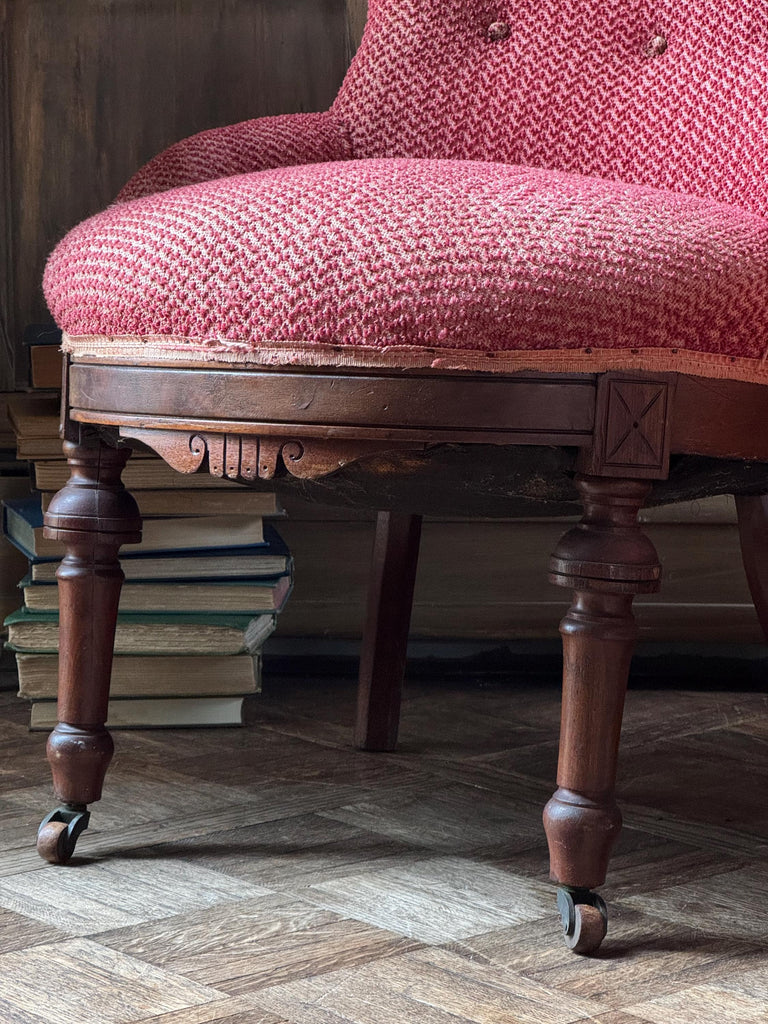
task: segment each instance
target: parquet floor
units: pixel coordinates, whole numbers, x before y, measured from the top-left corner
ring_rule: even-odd
[[[0,693],[0,1024],[112,1024],[150,1021],[154,1024],[576,1024],[745,1024],[768,1019],[768,697],[761,693],[633,690],[628,698],[621,775],[625,828],[605,891],[611,910],[610,932],[597,959],[576,958],[561,945],[539,816],[554,776],[559,699],[556,685],[465,680],[423,681],[409,688],[399,752],[393,755],[361,755],[348,745],[354,689],[350,680],[277,678],[249,710],[251,724],[244,730],[121,733],[107,791],[70,867],[54,868],[39,861],[33,849],[34,828],[51,803],[43,737],[25,731],[26,708],[10,693]]]

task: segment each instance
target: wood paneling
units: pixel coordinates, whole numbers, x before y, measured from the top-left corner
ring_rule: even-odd
[[[346,0],[349,50],[350,54],[350,58],[356,51],[359,45],[362,35],[367,17],[367,0]]]
[[[121,186],[141,164],[175,140],[205,128],[263,115],[325,109],[334,97],[362,28],[360,0],[123,0],[111,3],[95,0],[0,0],[0,344],[2,357],[0,387],[11,388],[27,374],[18,343],[25,323],[45,315],[40,283],[45,256],[70,226],[109,203]]]
[[[7,0],[0,0],[0,388],[12,391],[14,384],[15,350],[9,332],[8,312],[12,293],[12,252],[10,243],[12,222],[11,213],[11,185],[10,168],[11,154],[10,139],[11,131],[10,116],[7,17]]]

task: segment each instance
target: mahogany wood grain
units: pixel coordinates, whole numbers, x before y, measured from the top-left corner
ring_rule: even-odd
[[[406,440],[475,441],[494,444],[564,444],[595,449],[600,412],[596,384],[604,389],[627,374],[573,375],[422,373],[309,372],[125,366],[78,363],[71,366],[70,416],[76,421],[107,425],[238,432],[266,430],[275,435],[295,432],[300,426],[307,436],[362,438],[395,437]],[[657,479],[666,476],[666,453],[707,455],[723,459],[768,460],[768,419],[765,415],[765,393],[761,385],[664,374],[670,394],[653,406],[655,436],[649,442],[663,447],[657,462],[643,456],[649,448],[642,440],[617,467],[618,472]],[[227,419],[219,418],[225,394]]]
[[[458,440],[473,436],[479,441],[513,441],[512,435],[525,435],[545,443],[588,444],[594,427],[595,382],[593,376],[549,377],[521,375],[276,372],[173,369],[76,364],[71,367],[69,402],[75,419],[93,422],[128,423],[162,427],[189,425],[191,429],[248,433],[248,424],[259,427],[273,423],[276,433],[293,432],[300,426],[307,436],[391,437]]]
[[[671,451],[676,452],[710,455],[720,458],[754,459],[768,462],[768,400],[765,386],[759,384],[679,375],[671,415]]]
[[[595,475],[623,477],[629,473],[635,478],[659,479],[667,476],[671,441],[668,414],[674,390],[675,376],[634,372],[605,374],[598,377],[594,437],[593,444],[582,455],[580,466],[582,472]]]
[[[392,751],[396,746],[399,721],[402,689],[422,521],[420,516],[379,512],[369,583],[368,609],[360,661],[357,718],[354,741],[362,749],[374,751]]]
[[[359,509],[370,516],[372,508],[450,517],[517,518],[580,514],[581,508],[573,482],[576,448],[535,444],[401,444],[391,441],[329,441],[304,438],[300,443],[305,454],[297,461],[289,460],[286,473],[279,469],[269,486],[279,491],[284,502],[296,499],[325,505]],[[768,465],[689,456],[676,459],[668,479],[654,482],[648,505],[690,502],[712,495],[768,491]],[[121,437],[146,437],[164,433],[131,428],[120,428]],[[189,435],[181,431],[167,431],[176,435],[179,444],[188,442]],[[167,449],[154,441],[157,450],[169,457]],[[249,486],[264,486],[254,480]]]
[[[274,423],[266,421],[195,419],[137,415],[84,411],[76,408],[69,410],[74,423],[127,427],[125,435],[131,437],[136,429],[180,430],[188,434],[219,433],[232,435],[281,437],[300,444],[303,439],[324,439],[349,440],[353,447],[360,442],[390,441],[398,445],[412,442],[438,444],[451,443],[512,445],[558,445],[577,448],[589,444],[589,432],[567,432],[542,428],[509,427],[495,430],[451,428],[358,426],[322,426],[299,423]]]
[[[281,469],[298,478],[314,478],[332,473],[359,459],[394,452],[423,450],[424,445],[379,441],[337,441],[326,439],[311,439],[291,440],[290,436],[272,437],[210,432],[186,433],[179,430],[158,430],[124,427],[120,431],[121,437],[140,441],[162,456],[165,462],[180,473],[194,474],[205,464],[211,476],[216,480],[226,478],[250,483],[258,479],[271,480]]]
[[[110,449],[105,444],[79,445],[64,443],[72,474],[66,486],[54,497],[45,517],[45,535],[63,542],[67,552],[56,574],[60,591],[59,722],[48,741],[48,756],[52,767],[56,798],[68,804],[83,805],[100,799],[104,777],[112,755],[112,740],[105,727],[118,603],[123,576],[117,556],[120,545],[140,541],[141,522],[136,504],[120,482],[120,473],[131,451]]]
[[[767,642],[768,640],[768,493],[759,495],[737,495],[735,500],[737,511],[742,559],[756,613]]]
[[[557,780],[558,789],[545,808],[544,821],[549,845],[551,878],[567,886],[590,889],[604,883],[610,851],[622,824],[614,793],[619,740],[629,666],[638,630],[630,609],[634,595],[659,589],[660,569],[653,545],[637,524],[637,514],[651,487],[643,481],[580,477],[576,480],[584,506],[584,519],[563,537],[552,556],[550,582],[575,588],[573,603],[561,624],[564,656],[560,749]]]
[[[735,458],[768,450],[763,391],[750,385],[641,374],[565,375],[366,371],[313,371],[81,364],[70,367],[69,422],[94,423],[140,437],[185,470],[211,465],[214,472],[245,478],[292,472],[285,453],[313,452],[300,483],[306,496],[358,493],[381,509],[397,507],[394,496],[405,477],[416,477],[434,460],[463,454],[475,475],[457,467],[452,476],[481,507],[488,487],[488,452],[512,458],[519,445],[533,445],[528,475],[516,475],[512,463],[497,474],[510,509],[522,490],[534,502],[569,505],[573,494],[570,473],[578,449],[584,449],[579,465],[601,468],[601,474],[576,477],[585,517],[556,547],[551,563],[551,582],[574,589],[574,601],[561,626],[564,646],[563,709],[558,788],[545,813],[553,877],[567,885],[587,889],[603,883],[610,850],[622,822],[614,797],[617,750],[629,663],[637,632],[631,609],[633,595],[655,592],[661,573],[655,550],[637,525],[637,513],[653,487],[664,497],[690,490],[707,493],[707,466],[694,459],[701,479],[693,486],[668,457],[682,452]],[[418,539],[417,505],[401,506],[398,513],[381,517],[362,667],[357,740],[368,749],[391,749],[395,741],[402,674]],[[420,451],[385,451],[387,443],[415,442],[427,447]],[[368,477],[353,474],[355,461],[367,467]],[[548,450],[560,453],[556,464],[541,455]],[[722,492],[725,477],[719,474],[713,486]]]

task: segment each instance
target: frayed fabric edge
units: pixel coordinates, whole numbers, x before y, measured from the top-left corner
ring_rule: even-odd
[[[535,372],[564,374],[615,371],[641,371],[674,373],[763,384],[768,383],[768,364],[765,359],[733,356],[680,349],[581,349],[488,351],[401,346],[376,348],[363,346],[299,344],[288,342],[253,348],[236,343],[211,342],[165,336],[130,337],[63,335],[62,348],[76,361],[142,366],[210,367],[275,368],[420,370],[438,372],[471,372],[500,373]]]

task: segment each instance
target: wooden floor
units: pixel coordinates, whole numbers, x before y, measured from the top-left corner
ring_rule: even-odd
[[[762,693],[631,691],[624,732],[621,786],[626,825],[605,891],[611,911],[609,933],[598,959],[576,958],[561,945],[539,816],[553,785],[558,713],[557,686],[478,679],[421,681],[409,690],[400,751],[390,756],[357,754],[349,745],[353,690],[349,680],[272,679],[268,695],[253,702],[247,730],[121,733],[107,792],[70,868],[55,868],[39,862],[32,845],[37,822],[51,806],[43,738],[25,731],[26,708],[9,692],[0,695],[0,1023],[112,1024],[145,1021],[161,1024],[401,1024],[569,1024],[690,1024],[768,1021],[768,701]]]

